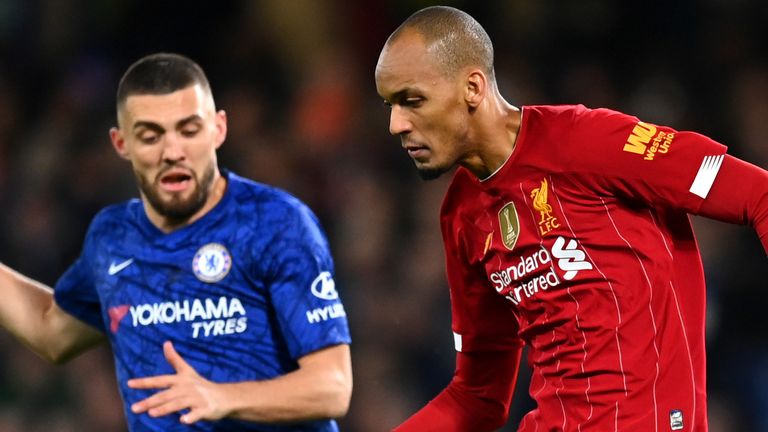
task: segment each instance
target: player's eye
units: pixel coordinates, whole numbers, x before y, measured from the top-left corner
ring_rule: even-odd
[[[409,97],[404,100],[402,104],[407,107],[416,108],[422,105],[424,101],[424,98],[420,97]]]
[[[182,136],[187,138],[191,138],[195,136],[199,133],[201,128],[199,127],[195,126],[193,127],[186,127],[181,130],[181,134]]]
[[[391,109],[392,107],[392,103],[386,100],[384,100],[383,103],[384,106]]]
[[[150,131],[144,131],[146,132],[139,133],[137,137],[139,141],[145,144],[153,144],[159,141],[160,137],[160,134]]]

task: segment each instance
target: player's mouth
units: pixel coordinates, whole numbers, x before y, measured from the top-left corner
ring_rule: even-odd
[[[407,152],[409,156],[413,159],[417,159],[424,158],[428,155],[429,151],[429,147],[425,146],[413,144],[405,144],[403,147]]]
[[[179,192],[185,190],[191,186],[193,182],[193,178],[192,175],[185,171],[179,170],[173,170],[161,175],[159,179],[159,184],[161,189],[167,192]]]

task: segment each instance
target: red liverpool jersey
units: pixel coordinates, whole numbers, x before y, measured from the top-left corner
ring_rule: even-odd
[[[529,391],[538,406],[522,420],[519,431],[706,431],[705,333],[705,288],[702,267],[688,213],[696,213],[714,180],[727,148],[701,135],[641,122],[637,118],[605,109],[590,110],[582,106],[530,106],[523,109],[521,128],[511,157],[496,173],[481,182],[463,167],[458,169],[443,203],[441,222],[446,251],[456,349],[463,352],[520,349],[524,342],[530,347],[528,360],[533,374]]]

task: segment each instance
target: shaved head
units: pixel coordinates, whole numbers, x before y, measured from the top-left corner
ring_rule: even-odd
[[[480,178],[486,178],[491,172],[477,151],[484,145],[478,137],[486,137],[491,122],[487,119],[501,120],[508,110],[514,109],[499,94],[493,72],[493,48],[489,36],[478,22],[466,13],[451,7],[437,6],[422,9],[410,16],[390,35],[381,52],[375,70],[376,87],[385,104],[391,107],[389,128],[390,134],[399,136],[403,147],[414,162],[421,176],[426,179],[436,178],[458,164],[467,167]],[[492,131],[502,137],[506,137],[506,130]]]
[[[404,21],[390,36],[386,42],[385,47],[390,45],[398,40],[400,36],[407,32],[415,32],[423,38],[429,54],[433,57],[445,76],[452,77],[460,70],[466,67],[480,67],[492,83],[495,81],[493,63],[493,48],[492,43],[487,33],[477,21],[465,12],[451,7],[441,6],[434,6],[419,10]]]
[[[117,96],[117,103],[118,123],[120,119],[120,115],[124,110],[128,97],[135,95],[167,95],[193,85],[199,85],[210,99],[210,103],[213,104],[210,85],[204,72],[200,66],[188,57],[174,53],[155,53],[139,59],[128,68],[119,82]]]

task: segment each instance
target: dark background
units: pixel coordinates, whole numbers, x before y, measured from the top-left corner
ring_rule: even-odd
[[[384,431],[396,425],[446,385],[452,373],[454,356],[437,213],[448,178],[422,183],[396,139],[388,135],[388,112],[375,92],[373,70],[385,37],[406,17],[431,1],[275,0],[254,1],[0,0],[0,261],[50,285],[77,256],[87,224],[100,207],[137,195],[128,165],[114,154],[106,132],[114,123],[114,95],[120,74],[138,57],[157,51],[176,51],[194,58],[208,73],[218,106],[229,113],[229,138],[220,151],[220,164],[250,178],[280,186],[303,199],[316,211],[328,233],[337,265],[337,282],[352,326],[355,389],[349,415],[339,423],[344,431]],[[730,146],[730,153],[768,168],[768,30],[768,2],[754,0],[608,1],[529,1],[445,1],[471,13],[488,30],[496,47],[496,71],[502,93],[512,105],[575,103],[623,110],[647,121],[700,132]],[[695,223],[708,276],[709,410],[712,431],[768,431],[768,348],[766,307],[766,257],[752,229],[696,219]],[[0,432],[121,431],[125,429],[108,348],[101,348],[60,367],[49,366],[0,331]],[[526,408],[527,370],[523,370],[507,432],[512,431]]]

